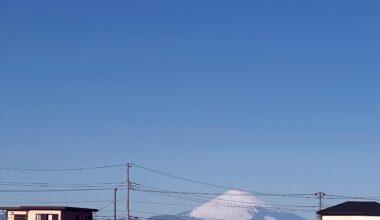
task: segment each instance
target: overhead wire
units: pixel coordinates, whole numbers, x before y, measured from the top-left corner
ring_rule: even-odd
[[[285,210],[295,210],[296,207],[299,212],[302,208],[302,211],[313,211],[316,206],[296,205],[269,204],[256,203],[250,202],[241,201],[207,197],[206,196],[193,194],[189,195],[186,192],[185,195],[181,195],[181,192],[176,192],[165,190],[150,190],[149,188],[145,190],[140,188],[140,189],[133,185],[132,189],[139,191],[146,192],[158,195],[169,197],[185,200],[199,202],[210,202],[209,206],[220,207],[226,207],[247,208],[251,207],[258,208],[264,208],[273,209],[280,210],[278,209]],[[313,210],[307,209],[305,208],[313,208]]]
[[[360,196],[353,196],[339,195],[329,194],[325,194],[324,198],[327,199],[338,199],[343,200],[347,199],[358,200],[363,200],[374,201],[378,201],[380,200],[380,196],[372,196],[368,197]]]
[[[122,184],[126,184],[123,182],[101,182],[95,183],[97,182],[85,183],[77,183],[63,183],[45,182],[26,182],[8,181],[0,181],[0,185],[4,184],[5,185],[40,185],[44,186],[49,185],[70,185],[68,186],[77,185],[82,185],[80,186],[87,185],[111,185]]]
[[[222,207],[243,208],[249,208],[251,207],[261,209],[261,208],[265,208],[275,210],[283,210],[281,211],[288,210],[297,210],[294,208],[290,209],[292,207],[299,207],[301,208],[297,209],[299,211],[315,212],[315,209],[305,209],[308,208],[312,208],[315,206],[302,206],[282,205],[277,205],[278,207],[275,207],[275,205],[270,205],[261,207],[256,204],[250,204],[252,205],[246,204],[234,204],[235,201],[220,200],[218,201],[214,201],[209,205],[207,206],[214,207]],[[152,193],[154,194],[167,197],[180,199],[183,200],[201,202],[210,202],[207,200],[197,199],[193,199],[184,197],[171,195],[166,194]],[[194,206],[200,206],[198,205],[191,205]],[[283,206],[284,207],[279,207],[281,206]]]
[[[81,191],[91,191],[110,190],[119,187],[125,190],[125,182],[81,183],[59,183],[37,182],[0,181],[0,186],[11,187],[16,187],[16,189],[8,189],[4,188],[0,190],[0,193],[9,192],[21,193],[34,192],[58,192]],[[131,189],[138,192],[148,193],[159,196],[164,196],[194,203],[205,202],[212,200],[214,201],[213,205],[220,207],[256,207],[260,204],[251,203],[247,202],[221,199],[216,199],[212,196],[218,196],[223,193],[200,192],[177,191],[148,186],[141,184],[131,183],[132,187]],[[176,179],[183,181],[221,189],[226,190],[235,189],[247,192],[240,195],[242,196],[247,195],[262,196],[285,197],[300,199],[316,199],[314,193],[274,193],[260,192],[215,184],[175,175],[158,170],[132,163],[132,166],[146,171]],[[119,164],[115,164],[99,166],[74,168],[50,169],[11,168],[9,167],[0,167],[0,171],[19,171],[42,172],[53,172],[76,171],[80,171],[102,169],[125,166],[124,162]],[[310,209],[318,207],[315,205],[311,206],[305,205],[293,205],[271,204],[273,209],[279,210],[306,211],[316,211]],[[343,200],[347,199],[376,201],[380,200],[380,196],[363,197],[357,196],[353,196],[326,194],[324,199],[339,200]],[[197,204],[165,203],[137,201],[130,201],[133,203],[140,204],[163,205],[197,206]],[[58,203],[100,202],[106,202],[110,200],[99,200],[97,201],[71,201],[53,202]],[[17,189],[17,187],[33,187],[33,189]],[[38,189],[40,188],[52,188],[50,189]],[[111,205],[111,201],[105,208]],[[233,196],[240,196],[236,194]]]
[[[121,182],[117,183],[51,183],[33,182],[27,183],[29,182],[20,182],[6,181],[2,181],[4,182],[0,182],[0,185],[3,186],[22,187],[41,187],[45,188],[58,187],[62,187],[67,188],[65,187],[76,188],[93,188],[106,187],[104,186],[111,187],[124,187],[125,185],[126,184]]]
[[[112,165],[107,165],[88,167],[70,168],[64,168],[46,169],[41,169],[23,168],[18,168],[4,167],[0,167],[0,170],[7,171],[20,171],[39,172],[57,172],[76,171],[80,171],[89,170],[102,169],[118,167],[125,166],[125,164],[110,164]]]
[[[28,202],[37,202],[47,204],[62,204],[79,203],[107,203],[112,201],[110,200],[81,200],[77,201],[73,200],[69,201],[50,201],[34,199],[23,199],[19,198],[7,197],[2,196],[2,199],[6,199],[19,201]],[[120,201],[122,201],[121,199]]]
[[[273,193],[268,193],[253,191],[251,190],[241,189],[234,187],[225,186],[214,184],[209,183],[192,179],[175,175],[154,169],[146,167],[133,163],[130,164],[134,167],[135,167],[151,172],[158,174],[185,181],[198,184],[226,190],[235,189],[251,193],[257,195],[278,196],[288,197],[299,196],[312,196],[315,194],[307,193],[293,193],[289,194]]]
[[[276,194],[270,193],[272,194],[264,193],[255,193],[247,191],[240,194],[219,193],[199,192],[184,192],[174,191],[157,188],[144,185],[135,183],[132,183],[136,186],[140,186],[158,190],[160,191],[164,191],[172,193],[182,194],[195,195],[201,195],[214,196],[218,196],[222,194],[226,195],[239,196],[251,195],[258,196],[266,196],[285,197],[293,197],[309,199],[311,198],[315,198],[313,194]]]
[[[63,192],[80,191],[93,191],[110,190],[114,188],[80,188],[78,189],[42,189],[31,189],[23,190],[21,189],[17,190],[13,189],[5,190],[0,190],[0,193],[5,193],[3,192],[12,193],[19,193],[36,192]]]

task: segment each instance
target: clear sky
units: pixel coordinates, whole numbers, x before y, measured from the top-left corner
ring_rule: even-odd
[[[0,167],[45,169],[87,167],[124,163],[128,161],[174,174],[212,183],[257,191],[275,193],[313,193],[317,191],[334,194],[350,195],[379,196],[380,113],[380,1],[357,0],[327,1],[280,1],[263,0],[241,1],[203,0],[181,1],[0,1]],[[0,181],[58,183],[119,182],[125,179],[123,166],[95,171],[63,172],[20,172],[0,170]],[[0,205],[20,205],[37,198],[53,201],[112,199],[112,192],[30,194],[4,193],[0,196]],[[140,183],[152,186],[184,191],[219,192],[223,191],[180,181],[132,168],[132,178]],[[140,210],[162,213],[174,213],[186,210],[190,207],[132,205]],[[316,204],[316,200],[304,202],[262,197],[267,203]],[[166,200],[135,192],[133,200],[162,201]],[[84,204],[72,204],[100,208],[108,203]],[[299,213],[313,220],[313,213]],[[326,201],[333,204],[340,201]]]

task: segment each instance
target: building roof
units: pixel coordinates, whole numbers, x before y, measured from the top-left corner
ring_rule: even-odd
[[[18,207],[0,207],[0,210],[15,211],[20,211],[39,210],[53,210],[70,211],[86,211],[95,212],[99,211],[97,209],[85,208],[76,207],[58,206],[20,206]]]
[[[355,216],[380,216],[380,203],[375,202],[355,201],[349,201],[318,211],[317,214],[325,216],[332,215],[339,215],[348,216],[346,215]]]

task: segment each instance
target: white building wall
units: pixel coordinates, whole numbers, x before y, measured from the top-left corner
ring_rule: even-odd
[[[8,211],[7,214],[7,219],[10,220],[14,220],[14,216],[17,215],[25,215],[28,213],[25,211]]]
[[[322,220],[380,220],[380,216],[324,216],[323,215]]]
[[[39,214],[58,214],[58,219],[61,220],[61,211],[51,210],[31,210],[29,211],[28,212],[28,220],[36,220],[36,215]]]

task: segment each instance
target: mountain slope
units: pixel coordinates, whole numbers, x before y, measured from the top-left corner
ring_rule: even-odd
[[[199,220],[197,219],[186,216],[182,215],[160,215],[158,216],[154,216],[147,219],[148,220]]]
[[[223,194],[196,208],[183,214],[177,215],[164,215],[151,217],[149,220],[305,220],[305,219],[297,215],[290,213],[277,211],[267,204],[248,193],[235,190],[229,190]]]
[[[250,195],[244,192],[239,191],[235,190],[230,190],[225,193],[206,203],[190,212],[189,215],[191,217],[205,219],[228,219],[247,220],[251,219],[254,215],[254,213],[257,213],[259,208],[265,207],[265,203]]]

